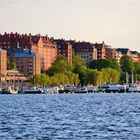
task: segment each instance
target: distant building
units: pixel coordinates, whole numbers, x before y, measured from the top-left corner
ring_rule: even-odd
[[[34,36],[33,38],[32,36],[31,45],[31,49],[35,52],[39,54],[40,54],[41,58],[40,62],[41,64],[41,69],[44,70],[48,70],[51,66],[51,65],[57,57],[58,56],[57,52],[57,48],[54,42],[46,37]]]
[[[7,52],[5,50],[1,49],[0,50],[0,81],[3,81],[5,79],[7,67]]]
[[[118,61],[119,63],[121,58],[121,57],[125,55],[129,56],[134,60],[132,61],[139,62],[140,62],[140,53],[139,53],[136,51],[132,51],[127,48],[117,48],[116,51],[116,58]]]
[[[58,55],[62,55],[66,57],[67,58],[69,63],[72,64],[72,45],[67,41],[63,39],[56,39],[54,40],[56,43],[58,51]]]
[[[73,43],[73,48],[75,55],[78,55],[85,59],[85,60],[87,64],[88,65],[89,65],[91,61],[97,59],[97,50],[94,45],[94,44],[87,42],[77,42]]]
[[[32,51],[33,50],[25,49],[18,49],[14,55],[13,56],[13,60],[17,65],[17,69],[18,69],[20,73],[24,74],[25,76],[29,76],[29,77],[33,75],[39,74],[41,73],[40,68],[40,56],[39,54]]]
[[[131,51],[127,48],[117,48],[116,50],[117,52],[121,52],[123,54],[121,55],[126,55],[131,56]]]
[[[24,76],[24,75],[17,70],[13,69],[10,70],[7,70],[6,78],[6,82],[8,86],[20,87],[25,86],[25,82],[26,84],[30,84],[26,82],[29,82],[29,77]],[[6,83],[3,83],[3,87],[4,85]]]
[[[136,51],[131,51],[131,56],[133,60],[134,61],[140,63],[140,53],[139,53]]]
[[[5,33],[4,35],[0,35],[0,48],[7,50],[9,59],[11,60],[13,56],[16,51],[16,49],[20,48],[27,49],[31,49],[35,52],[40,54],[41,59],[40,64],[41,69],[44,70],[48,70],[51,66],[52,62],[56,59],[57,55],[57,49],[55,43],[50,39],[46,36],[42,36],[38,35],[34,36],[30,34],[29,35],[25,34],[11,33],[9,34]]]
[[[96,49],[97,49],[97,59],[105,59],[106,57],[105,47],[105,43],[103,41],[102,43],[98,44],[100,43],[96,43],[94,44]]]
[[[107,58],[114,59],[116,55],[116,51],[113,47],[112,49],[111,46],[107,46],[106,44],[105,49],[105,57]]]

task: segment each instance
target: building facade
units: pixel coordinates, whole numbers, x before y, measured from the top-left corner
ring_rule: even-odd
[[[54,61],[57,58],[58,54],[57,48],[55,44],[52,40],[50,40],[46,37],[34,36],[31,41],[31,50],[32,50],[40,55],[41,58],[40,63],[41,70],[48,70],[51,66],[51,65]]]
[[[106,57],[105,47],[105,43],[103,42],[101,43],[96,43],[94,44],[96,49],[97,49],[97,59],[105,59]]]
[[[105,46],[105,57],[107,58],[114,59],[116,55],[116,52],[114,48],[111,48],[111,46]]]
[[[26,76],[30,76],[29,77],[33,75],[39,74],[41,73],[40,64],[40,55],[36,53],[31,50],[27,49],[19,49],[13,56],[12,62],[13,60],[17,65],[17,69],[18,71]]]
[[[53,41],[57,42],[56,43],[58,51],[58,55],[62,55],[66,57],[67,58],[69,63],[72,64],[72,44],[71,46],[70,42],[66,41],[63,39],[57,39]]]
[[[7,50],[8,58],[11,60],[14,54],[18,48],[29,49],[30,49],[39,54],[40,54],[40,66],[42,70],[48,70],[51,66],[52,62],[56,59],[57,55],[57,49],[55,43],[50,39],[46,36],[36,35],[34,36],[30,34],[29,35],[25,34],[11,33],[10,34],[6,33],[4,35],[0,35],[0,48]]]
[[[74,51],[75,55],[78,55],[85,59],[85,60],[87,64],[88,65],[89,65],[91,61],[97,59],[97,50],[94,45],[95,44],[92,44],[88,42],[75,42],[73,46]]]
[[[7,52],[5,50],[1,49],[0,50],[0,81],[4,81],[5,79],[7,68]]]

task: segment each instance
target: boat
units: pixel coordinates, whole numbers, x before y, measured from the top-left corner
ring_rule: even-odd
[[[74,91],[74,93],[88,93],[88,91],[86,87],[77,87]]]
[[[5,87],[1,89],[1,94],[17,94],[18,93],[18,89],[10,87]]]
[[[97,93],[99,91],[97,86],[89,85],[86,86],[86,87],[88,91],[88,93]]]
[[[128,88],[128,91],[129,93],[140,92],[140,86],[132,85],[131,84]]]
[[[128,91],[128,87],[126,85],[112,84],[104,84],[106,85],[102,85],[100,91],[99,89],[100,92],[111,93],[111,92],[116,93],[123,93]]]
[[[43,90],[36,87],[28,87],[30,88],[25,88],[21,90],[21,94],[43,94],[45,92]]]
[[[88,91],[86,87],[80,87],[70,86],[66,86],[64,87],[60,89],[59,88],[59,92],[58,90],[59,94],[66,93],[88,93]]]

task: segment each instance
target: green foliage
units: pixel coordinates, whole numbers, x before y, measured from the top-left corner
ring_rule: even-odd
[[[140,76],[140,63],[136,62],[134,64],[134,72],[135,74],[139,74]]]
[[[79,79],[77,74],[71,72],[68,72],[64,73],[58,73],[53,76],[49,79],[51,79],[51,84],[54,85],[66,85],[64,84],[78,85],[79,83]]]
[[[47,75],[43,74],[39,74],[37,75],[33,75],[30,79],[30,81],[33,85],[38,86],[46,86],[50,84],[50,79]]]
[[[86,67],[86,62],[83,58],[78,55],[74,55],[73,58],[72,62],[72,66],[73,70],[78,66],[81,66]]]
[[[122,57],[120,61],[121,68],[123,72],[128,72],[130,75],[134,70],[134,64],[132,58],[126,55],[122,56]]]
[[[96,70],[91,69],[87,69],[86,74],[86,84],[98,85],[99,77],[99,72]]]
[[[17,67],[16,63],[14,62],[10,62],[8,58],[7,63],[7,68],[8,70],[12,69],[16,69]]]
[[[107,69],[103,69],[101,70],[102,74],[102,82],[104,83],[108,83],[109,84],[110,83],[115,84],[119,82],[120,76],[120,72],[111,68],[105,68]]]
[[[116,70],[121,71],[120,65],[119,64],[117,60],[118,59],[112,59],[111,62],[112,60],[111,67],[111,68]]]
[[[54,61],[54,62],[49,70],[48,69],[48,73],[51,77],[52,76],[58,73],[63,73],[68,71],[72,71],[72,68],[70,64],[68,63],[67,58],[66,58],[63,56],[57,56],[59,57],[55,60],[57,61]]]
[[[72,66],[73,72],[79,75],[80,82],[82,85],[85,84],[86,76],[86,69],[87,71],[86,63],[84,59],[77,55],[75,56],[73,56],[73,62]]]
[[[90,63],[89,67],[93,69],[101,70],[102,68],[106,68],[111,67],[111,61],[108,59],[100,59],[98,60],[94,60]]]
[[[111,59],[107,58],[109,59],[104,59],[94,60],[91,62],[89,66],[90,68],[100,70],[104,68],[110,68],[115,69],[119,71],[120,71],[120,67],[116,59]]]

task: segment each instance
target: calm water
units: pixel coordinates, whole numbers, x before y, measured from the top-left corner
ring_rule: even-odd
[[[82,94],[77,95],[0,95],[0,140],[11,140],[15,139],[34,140],[123,140],[135,140],[140,139],[140,94],[88,94],[86,95]]]

